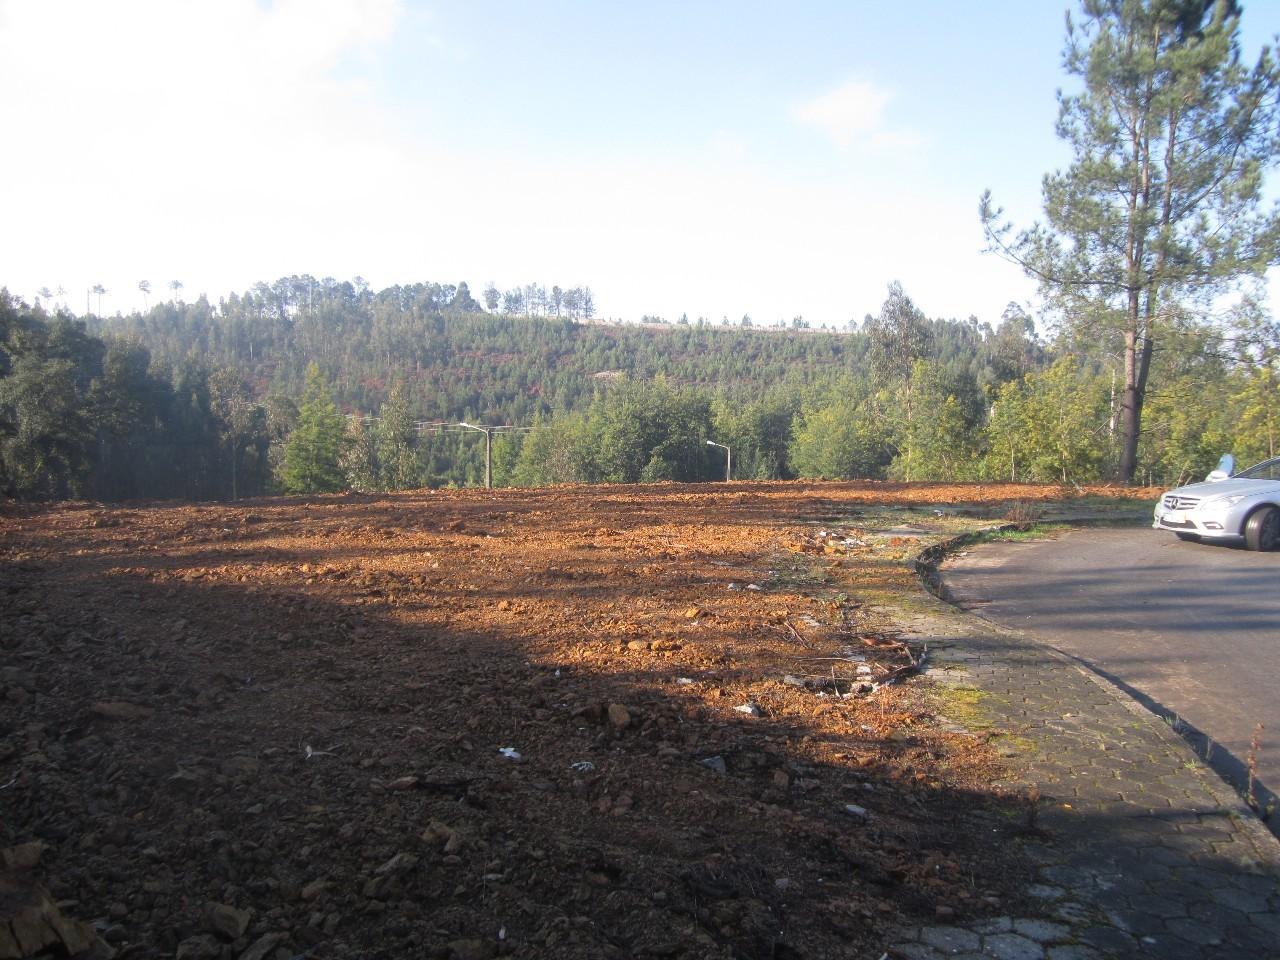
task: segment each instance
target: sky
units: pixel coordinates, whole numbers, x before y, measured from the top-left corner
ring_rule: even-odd
[[[399,283],[466,281],[476,295],[487,285],[591,286],[601,318],[751,316],[758,326],[802,316],[813,326],[839,326],[877,310],[893,280],[929,315],[996,322],[1010,300],[1034,306],[1035,288],[1016,267],[986,253],[976,207],[986,187],[1020,226],[1040,216],[1040,178],[1069,159],[1054,133],[1066,4],[1063,0],[995,0],[979,5],[944,2],[653,0],[640,4],[512,0],[0,0],[0,283],[30,302],[40,288],[64,289],[68,306],[83,311],[89,286],[101,283],[103,314],[143,308],[139,281],[150,281],[152,303],[179,280],[185,300],[206,292],[211,300],[292,274],[366,279],[375,289]],[[1280,29],[1280,0],[1247,0],[1242,25],[1246,58]]]

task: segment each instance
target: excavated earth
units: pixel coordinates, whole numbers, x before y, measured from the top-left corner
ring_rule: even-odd
[[[921,654],[899,643],[867,598],[916,589],[909,561],[923,541],[891,526],[912,515],[937,536],[1066,495],[1056,487],[762,483],[354,495],[216,505],[6,507],[0,514],[0,845],[16,865],[0,879],[39,890],[64,919],[93,925],[97,956],[206,958],[377,957],[876,957],[887,928],[915,919],[972,918],[1015,910],[1028,869],[1019,852],[1027,802],[988,786],[1002,773],[991,744],[934,718],[926,680],[881,683]]]

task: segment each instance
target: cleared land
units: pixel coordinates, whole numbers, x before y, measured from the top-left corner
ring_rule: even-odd
[[[936,721],[926,681],[867,688],[909,657],[874,605],[917,588],[908,561],[929,542],[1015,512],[1029,516],[1066,493],[1053,487],[764,483],[758,484],[422,492],[205,506],[8,508],[0,522],[0,848],[38,839],[47,845],[34,871],[66,916],[92,922],[122,956],[308,956],[809,957],[862,955],[895,922],[1009,912],[1027,873],[1018,848],[1029,828],[1024,800],[989,788],[1001,766],[985,738]]]

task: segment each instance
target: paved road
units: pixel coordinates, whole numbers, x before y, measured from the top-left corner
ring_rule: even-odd
[[[1245,763],[1257,723],[1265,724],[1256,770],[1264,801],[1280,792],[1280,552],[1261,554],[1237,549],[1181,542],[1171,535],[1148,529],[1080,529],[1046,541],[980,545],[947,562],[941,573],[950,599],[977,614],[1050,643],[1121,684],[1158,712],[1181,720],[1209,739],[1209,761],[1239,787],[1246,781]]]

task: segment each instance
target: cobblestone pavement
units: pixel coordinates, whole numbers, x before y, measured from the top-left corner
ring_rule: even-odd
[[[1103,680],[1052,649],[960,611],[930,596],[914,602],[911,610],[881,609],[904,626],[907,638],[929,644],[929,677],[940,682],[950,722],[972,731],[989,730],[1010,766],[1009,786],[1039,796],[1036,830],[1024,850],[1038,867],[1039,883],[1027,892],[1045,906],[1039,916],[1001,917],[967,925],[937,925],[903,929],[885,949],[888,956],[915,960],[992,957],[1007,960],[1099,960],[1104,957],[1185,958],[1280,958],[1280,845],[1234,792],[1198,761],[1190,748],[1162,721]]]

